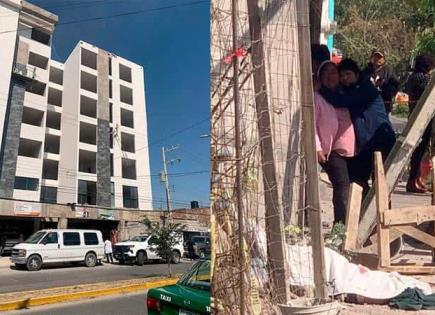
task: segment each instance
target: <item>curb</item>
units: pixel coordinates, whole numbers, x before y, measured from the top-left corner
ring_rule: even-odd
[[[78,292],[40,297],[26,298],[9,302],[0,302],[0,311],[4,311],[17,310],[33,306],[37,306],[77,300],[86,299],[110,295],[114,295],[124,293],[128,293],[162,286],[173,285],[178,281],[178,278],[168,278],[170,279],[158,280],[137,284],[127,285],[116,287]]]

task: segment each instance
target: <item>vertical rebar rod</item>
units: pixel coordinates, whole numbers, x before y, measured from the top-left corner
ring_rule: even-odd
[[[238,221],[238,243],[239,265],[240,270],[239,279],[239,288],[240,314],[245,315],[245,299],[246,295],[244,275],[245,268],[243,248],[244,218],[243,212],[242,191],[241,187],[242,183],[241,160],[241,147],[240,124],[240,102],[239,79],[239,64],[237,55],[235,53],[238,48],[238,35],[239,31],[238,26],[238,0],[232,0],[232,31],[233,53],[233,89],[235,129],[236,173],[236,177],[235,184],[237,205]]]

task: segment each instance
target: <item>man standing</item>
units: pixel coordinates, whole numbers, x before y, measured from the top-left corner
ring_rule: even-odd
[[[113,257],[112,244],[110,240],[108,239],[107,238],[104,244],[104,249],[107,262],[108,264],[110,258],[110,263],[114,264],[113,263]]]
[[[399,82],[393,70],[386,62],[384,53],[377,49],[372,51],[372,52],[369,64],[367,66],[363,71],[362,75],[370,79],[374,85],[378,88],[384,102],[385,108],[388,115],[392,110],[393,104],[393,100],[398,91],[399,87]]]

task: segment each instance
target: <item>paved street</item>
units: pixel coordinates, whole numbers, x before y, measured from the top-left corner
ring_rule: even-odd
[[[143,292],[119,296],[115,297],[111,296],[97,299],[52,305],[36,307],[29,309],[17,311],[1,313],[7,315],[19,315],[23,314],[32,315],[99,315],[145,315],[145,299],[144,299],[146,291]]]
[[[167,264],[161,263],[145,264],[144,266],[130,265],[106,264],[93,268],[89,268],[81,266],[51,266],[43,269],[37,272],[30,272],[23,270],[15,270],[13,266],[11,268],[8,257],[2,257],[0,260],[0,293],[29,290],[41,289],[82,284],[121,280],[126,280],[154,276],[167,275]],[[173,273],[182,273],[188,269],[193,263],[188,260],[183,260],[179,265],[172,265]]]

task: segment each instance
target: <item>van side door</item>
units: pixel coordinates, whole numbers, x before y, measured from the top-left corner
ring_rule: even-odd
[[[63,255],[65,260],[74,261],[81,260],[79,259],[84,259],[85,254],[83,248],[82,250],[80,233],[78,232],[69,232],[65,231],[64,230],[62,240],[63,238],[62,254]]]
[[[39,244],[40,246],[40,253],[44,262],[54,262],[59,260],[60,256],[59,254],[60,250],[60,246],[59,242],[58,233],[56,232],[48,232],[40,242]]]
[[[98,259],[104,256],[104,246],[102,241],[97,232],[89,231],[91,232],[85,232],[83,233],[84,239],[84,244],[86,248],[87,252],[89,250],[93,250],[96,254]]]

